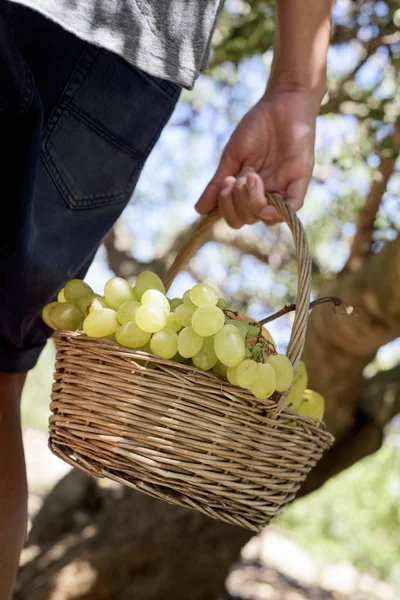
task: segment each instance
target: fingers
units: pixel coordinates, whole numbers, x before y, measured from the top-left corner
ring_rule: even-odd
[[[260,212],[260,218],[265,222],[270,225],[282,221],[277,211],[273,206],[269,205],[265,206]]]
[[[196,205],[197,211],[201,214],[206,214],[218,207],[220,214],[231,227],[237,229],[246,224],[253,224],[262,219],[268,225],[284,222],[275,208],[268,204],[264,189],[271,189],[270,185],[266,182],[250,167],[246,167],[236,176],[235,166],[228,155],[223,155],[221,162],[216,173]],[[302,207],[307,189],[309,178],[305,177],[297,179],[289,184],[286,190],[281,192],[287,202],[296,211]]]
[[[260,220],[259,214],[261,209],[267,205],[267,203],[264,192],[264,185],[259,175],[251,167],[246,167],[236,178],[232,177],[227,178],[218,200],[218,205],[220,213],[229,225],[234,228],[239,228],[245,224],[253,224]]]
[[[195,209],[201,214],[208,214],[218,206],[218,198],[226,178],[230,176],[236,175],[240,167],[230,155],[226,152],[224,152],[217,170],[214,176],[207,186],[205,190],[196,204]]]
[[[303,205],[305,197],[309,183],[309,178],[299,178],[288,186],[286,193],[286,200],[292,207],[297,212]]]
[[[265,187],[261,177],[257,174],[253,172],[247,176],[247,185],[249,190],[248,201],[248,205],[251,213],[258,221],[260,218],[260,214],[263,209],[267,206],[267,200],[265,196]]]

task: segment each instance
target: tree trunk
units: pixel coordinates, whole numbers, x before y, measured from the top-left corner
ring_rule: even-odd
[[[367,410],[363,402],[363,390],[371,384],[364,380],[363,371],[373,358],[380,347],[400,336],[400,237],[386,244],[380,253],[371,255],[357,272],[345,272],[323,289],[321,295],[337,295],[355,307],[356,317],[336,314],[328,307],[316,308],[311,315],[307,335],[304,357],[309,375],[309,386],[323,394],[326,400],[325,420],[329,429],[336,438],[336,443],[310,474],[302,489],[302,494],[308,493],[320,486],[321,482],[338,473],[379,448],[382,440],[382,425],[400,411],[398,394],[393,395],[390,400],[384,397],[387,384],[379,386],[378,402]],[[384,408],[389,400],[389,410]],[[382,410],[385,415],[382,419]]]

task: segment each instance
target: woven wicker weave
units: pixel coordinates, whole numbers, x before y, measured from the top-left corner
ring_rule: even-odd
[[[259,531],[294,498],[303,480],[334,440],[323,424],[295,414],[284,405],[285,395],[278,394],[265,401],[256,400],[248,391],[233,387],[212,374],[120,346],[110,341],[88,337],[83,334],[60,331],[55,334],[57,352],[55,378],[52,394],[49,444],[52,451],[67,462],[97,477],[106,477],[161,499],[200,511],[211,517]],[[268,198],[282,215],[293,233],[298,259],[299,281],[296,313],[287,354],[295,367],[302,353],[309,310],[310,282],[310,259],[304,231],[295,213],[278,196]],[[166,277],[166,288],[189,258],[207,228],[219,218],[213,213],[196,224]]]

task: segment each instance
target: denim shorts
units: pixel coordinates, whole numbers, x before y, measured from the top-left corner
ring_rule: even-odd
[[[0,222],[0,372],[25,372],[33,367],[51,331],[43,323],[40,316],[42,307],[53,299],[68,279],[84,276],[100,244],[130,199],[144,164],[176,104],[181,90],[177,85],[151,76],[133,67],[112,53],[88,44],[36,13],[22,6],[0,1],[0,182],[1,213]]]

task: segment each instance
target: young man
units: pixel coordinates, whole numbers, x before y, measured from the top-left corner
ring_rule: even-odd
[[[0,600],[10,599],[26,527],[26,480],[21,435],[19,403],[26,372],[34,366],[50,332],[40,319],[41,307],[53,299],[67,279],[84,276],[99,245],[131,197],[142,168],[176,104],[181,87],[192,88],[199,71],[206,65],[210,39],[222,4],[221,0],[127,0],[119,2],[87,0],[61,3],[51,0],[23,0],[19,3],[4,1],[0,6],[0,141],[2,148],[2,211],[0,244]],[[331,0],[277,0],[277,25],[272,72],[262,99],[242,120],[224,150],[218,169],[195,207],[202,215],[217,207],[230,226],[237,228],[263,219],[269,224],[279,220],[275,210],[265,202],[264,191],[282,191],[295,210],[301,208],[312,171],[315,124],[326,83],[326,57],[330,34]]]

